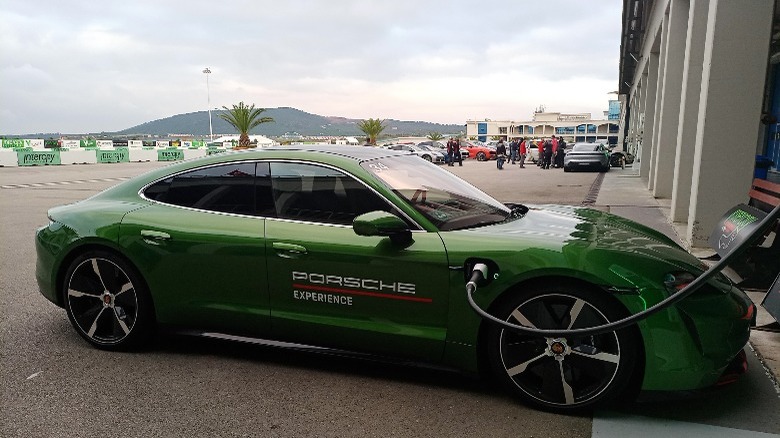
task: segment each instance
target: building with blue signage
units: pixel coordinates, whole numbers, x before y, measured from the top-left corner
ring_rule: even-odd
[[[610,110],[604,113],[604,118],[595,120],[590,113],[569,114],[539,111],[535,112],[530,120],[523,121],[507,120],[467,120],[466,125],[466,135],[470,138],[484,142],[499,138],[507,140],[525,137],[537,139],[548,138],[553,135],[562,137],[568,142],[593,142],[597,141],[613,144],[622,144],[619,127],[620,110],[621,106],[619,101],[610,101]]]

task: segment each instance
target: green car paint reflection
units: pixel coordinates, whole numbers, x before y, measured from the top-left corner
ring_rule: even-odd
[[[539,328],[579,328],[603,324],[643,310],[670,295],[669,279],[680,273],[698,274],[704,269],[697,260],[660,233],[620,217],[583,207],[503,205],[448,172],[411,155],[372,148],[314,146],[219,154],[158,169],[125,182],[84,201],[49,210],[50,224],[37,231],[37,279],[42,294],[65,310],[78,334],[100,349],[126,349],[144,345],[158,325],[184,326],[202,331],[263,338],[439,364],[469,372],[488,371],[529,404],[562,411],[588,408],[641,388],[645,390],[689,390],[713,385],[747,342],[752,302],[723,278],[716,279],[683,302],[619,332],[590,337],[546,338],[512,334],[482,320],[468,305],[464,292],[467,267],[478,259],[496,267],[496,278],[476,294],[478,304],[503,320]]]

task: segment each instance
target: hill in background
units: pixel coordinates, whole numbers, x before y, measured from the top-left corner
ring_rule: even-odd
[[[360,137],[364,135],[356,126],[360,119],[351,119],[340,117],[329,117],[312,114],[294,108],[283,107],[267,109],[262,115],[273,118],[275,122],[261,124],[249,133],[275,137],[295,133],[305,136],[353,136]],[[151,134],[149,135],[165,136],[173,134],[188,134],[196,136],[209,135],[209,123],[208,110],[177,115],[149,122],[121,131],[113,133],[118,135]],[[387,126],[382,135],[401,136],[424,136],[431,132],[438,132],[444,134],[454,134],[465,130],[465,125],[442,124],[420,121],[403,121],[388,119],[384,122]],[[225,110],[212,110],[211,114],[213,134],[237,134],[234,128],[218,116]]]

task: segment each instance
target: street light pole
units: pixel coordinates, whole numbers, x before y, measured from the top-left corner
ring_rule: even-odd
[[[213,143],[213,139],[212,120],[211,116],[210,93],[208,76],[211,72],[211,71],[207,66],[203,71],[204,74],[206,74],[207,90],[208,113],[209,115],[209,127],[210,139]]]

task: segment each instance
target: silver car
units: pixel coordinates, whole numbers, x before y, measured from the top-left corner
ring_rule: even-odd
[[[409,144],[390,144],[382,147],[389,149],[396,150],[409,151],[422,158],[428,161],[438,164],[444,163],[445,161],[446,154],[438,150],[431,148]]]
[[[601,143],[575,143],[571,148],[567,148],[566,154],[564,157],[564,164],[563,168],[565,172],[581,169],[595,169],[601,172],[607,172],[610,168],[610,151]]]

